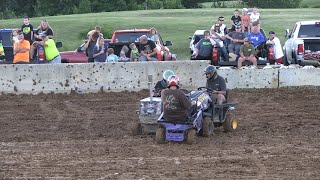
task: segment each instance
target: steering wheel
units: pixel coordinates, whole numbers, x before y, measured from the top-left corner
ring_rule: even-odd
[[[213,91],[211,88],[205,87],[200,87],[197,89],[201,91],[205,90],[210,93],[214,92]]]

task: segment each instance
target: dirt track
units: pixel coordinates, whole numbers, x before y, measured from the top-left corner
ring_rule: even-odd
[[[320,89],[265,89],[261,90],[234,90],[229,93],[232,100],[242,102],[236,111],[241,125],[236,133],[226,133],[221,129],[216,130],[214,135],[209,138],[197,137],[197,143],[193,145],[170,143],[159,145],[155,143],[152,135],[144,135],[135,137],[129,136],[129,124],[137,120],[135,113],[139,99],[147,96],[147,91],[136,93],[105,93],[85,95],[55,95],[21,96],[1,95],[0,118],[0,179],[169,179],[320,179],[320,113],[319,109],[320,95]]]

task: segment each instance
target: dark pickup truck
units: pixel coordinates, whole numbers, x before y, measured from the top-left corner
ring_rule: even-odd
[[[149,29],[131,29],[129,30],[118,30],[114,32],[111,40],[109,44],[109,47],[114,48],[115,54],[119,56],[122,48],[125,45],[130,46],[128,45],[134,42],[139,49],[140,42],[139,44],[139,38],[143,35],[145,35],[150,38],[152,36],[151,34],[151,30]],[[169,53],[171,52],[166,52],[162,49],[157,52],[157,55],[158,61],[167,61],[176,60],[176,55]],[[172,42],[171,41],[167,41],[164,43],[160,35],[158,33],[161,46],[164,47],[171,46]],[[129,50],[125,56],[130,57],[131,50],[129,48]]]

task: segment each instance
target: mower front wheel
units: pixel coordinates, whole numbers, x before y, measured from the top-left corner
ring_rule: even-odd
[[[226,132],[230,132],[235,131],[238,127],[238,121],[232,113],[227,113],[225,120],[223,123],[223,127]]]
[[[213,123],[210,118],[211,117],[205,117],[203,121],[202,128],[202,136],[207,137],[208,137],[213,133],[213,129],[214,127]]]
[[[190,129],[187,131],[186,138],[186,142],[187,144],[191,144],[195,143],[196,135],[196,130],[194,129]]]
[[[131,129],[131,132],[133,136],[141,135],[142,133],[142,127],[140,123],[137,123],[133,124],[133,125]]]
[[[165,128],[163,127],[158,127],[158,129],[156,131],[156,138],[155,136],[156,141],[158,144],[162,144],[165,143]]]

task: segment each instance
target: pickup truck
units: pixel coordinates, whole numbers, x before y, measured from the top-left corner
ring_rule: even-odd
[[[320,20],[314,21],[302,21],[295,23],[291,33],[289,29],[286,29],[286,33],[285,37],[288,38],[285,43],[283,47],[284,53],[284,61],[286,65],[292,64],[309,65],[319,66],[320,56]]]
[[[114,49],[115,54],[119,56],[121,50],[124,45],[126,45],[129,47],[129,44],[134,43],[136,44],[137,48],[139,48],[140,42],[139,43],[139,38],[143,35],[147,35],[150,39],[151,35],[151,30],[149,29],[130,29],[128,30],[118,30],[114,31],[113,35],[109,44],[109,47]],[[165,61],[176,60],[176,55],[171,53],[167,51],[166,53],[164,50],[164,48],[163,48],[157,52],[157,55],[158,61]],[[163,42],[162,38],[161,38],[160,34],[158,34],[161,46],[164,47],[173,45],[171,41],[169,41]],[[131,49],[129,48],[129,50],[125,56],[130,57]]]

